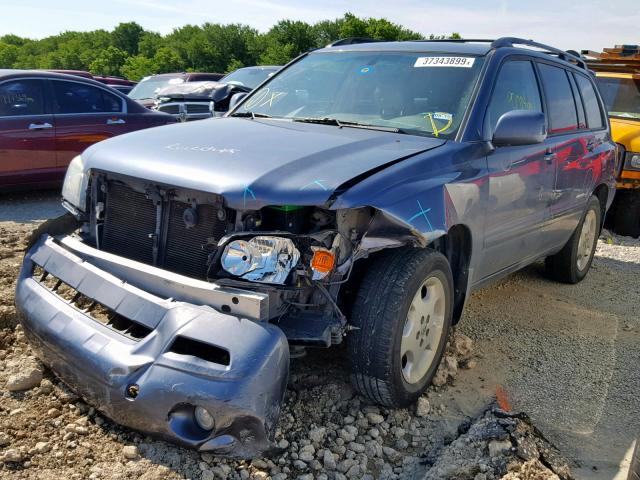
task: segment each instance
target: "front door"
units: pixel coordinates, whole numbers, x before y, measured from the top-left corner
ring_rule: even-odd
[[[488,198],[485,219],[484,251],[479,269],[479,278],[485,278],[537,256],[541,249],[542,227],[549,217],[549,204],[554,182],[555,168],[547,155],[544,144],[523,146],[499,146],[487,157],[488,173]],[[491,132],[495,130],[498,120],[504,113],[515,110],[542,111],[542,101],[535,71],[532,63],[527,60],[509,60],[501,66],[489,106],[486,119],[489,123]]]
[[[45,91],[46,82],[38,79],[18,79],[6,81],[0,84],[0,186],[9,187],[20,184],[39,183],[54,183],[60,179],[56,172],[55,133],[55,122],[47,107]]]

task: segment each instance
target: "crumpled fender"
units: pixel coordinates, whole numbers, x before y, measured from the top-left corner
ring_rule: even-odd
[[[338,196],[331,205],[332,209],[354,208],[368,206],[380,211],[383,215],[411,232],[418,240],[420,244],[425,245],[447,233],[452,226],[462,224],[475,228],[482,228],[483,211],[482,206],[482,191],[485,181],[482,177],[486,164],[484,158],[468,149],[481,147],[469,146],[453,152],[449,149],[443,154],[435,154],[407,159],[357,183]],[[466,158],[481,158],[475,162],[465,161]]]

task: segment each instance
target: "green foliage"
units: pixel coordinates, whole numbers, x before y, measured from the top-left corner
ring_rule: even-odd
[[[127,58],[120,70],[122,75],[127,78],[136,81],[138,81],[144,77],[156,73],[155,65],[153,60],[143,55],[138,55],[136,56],[132,56]]]
[[[135,22],[121,23],[111,31],[67,32],[37,40],[21,37],[11,34],[0,36],[0,68],[78,69],[104,75],[119,75],[135,80],[151,74],[178,71],[228,72],[248,65],[282,65],[304,52],[321,47],[341,38],[354,37],[365,37],[382,40],[399,40],[422,39],[426,36],[381,18],[362,18],[348,12],[343,17],[311,24],[301,21],[281,20],[264,34],[247,25],[205,23],[201,25],[185,25],[164,36],[144,29]],[[457,32],[447,37],[430,35],[427,38],[461,38]]]
[[[119,75],[121,68],[124,64],[127,58],[127,53],[124,51],[114,46],[109,46],[98,54],[94,61],[92,61],[89,67],[89,72],[100,75]]]
[[[129,55],[137,55],[139,48],[139,43],[144,32],[144,29],[138,24],[134,22],[129,22],[127,23],[122,23],[117,26],[112,33],[112,42],[115,47],[125,52]]]

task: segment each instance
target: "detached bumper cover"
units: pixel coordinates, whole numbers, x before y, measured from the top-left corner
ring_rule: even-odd
[[[21,313],[24,330],[37,353],[67,384],[98,409],[118,423],[186,446],[227,456],[248,458],[270,450],[288,375],[289,352],[285,334],[272,325],[218,312],[212,308],[156,297],[83,260],[54,238],[45,235],[27,253],[17,285],[16,304]],[[142,338],[132,338],[98,321],[71,301],[66,300],[33,275],[36,265],[76,291],[106,307],[119,317],[143,326]],[[193,419],[194,406],[203,406],[214,416],[216,427],[211,431],[202,430]],[[177,339],[203,348],[192,351],[174,347]],[[227,352],[221,362],[207,357],[209,345],[211,350]]]

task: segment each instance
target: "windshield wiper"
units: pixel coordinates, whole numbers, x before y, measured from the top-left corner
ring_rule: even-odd
[[[344,121],[329,117],[317,118],[310,117],[308,118],[293,118],[292,120],[296,122],[332,125],[340,127],[358,128],[398,133],[405,133],[402,129],[395,127],[391,127],[367,124],[356,122]]]
[[[250,118],[254,119],[257,118],[273,118],[271,115],[260,113],[249,111],[247,112],[238,112],[231,115],[229,115],[233,117]]]

